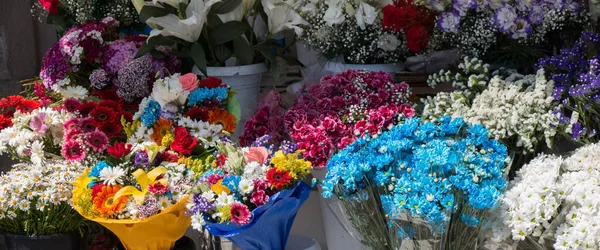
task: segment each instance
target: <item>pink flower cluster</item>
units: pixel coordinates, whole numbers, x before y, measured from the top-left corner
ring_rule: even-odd
[[[305,159],[312,162],[313,166],[320,168],[325,166],[328,160],[336,151],[344,148],[364,134],[375,134],[395,124],[402,117],[410,118],[414,116],[414,108],[408,103],[408,97],[410,93],[408,84],[404,82],[396,84],[388,73],[381,72],[355,71],[351,70],[340,74],[327,76],[321,79],[320,84],[314,85],[305,90],[286,114],[284,119],[285,127],[289,130],[291,137],[295,140]]]
[[[252,117],[245,123],[244,132],[240,137],[240,144],[243,146],[248,146],[257,139],[265,135],[268,135],[272,138],[267,142],[270,144],[279,145],[282,141],[290,139],[286,130],[285,129],[282,117],[286,114],[286,109],[282,107],[282,102],[280,94],[272,90],[259,105],[258,109]]]

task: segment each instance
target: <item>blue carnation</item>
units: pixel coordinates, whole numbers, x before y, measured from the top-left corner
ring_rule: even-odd
[[[98,177],[100,173],[104,168],[105,168],[110,166],[104,161],[100,161],[92,168],[88,175],[88,177]]]
[[[149,100],[146,105],[144,109],[144,113],[140,117],[143,124],[147,127],[149,127],[153,125],[160,117],[161,112],[161,108],[159,103],[153,100]]]

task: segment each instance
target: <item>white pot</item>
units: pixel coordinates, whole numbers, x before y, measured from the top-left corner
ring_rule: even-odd
[[[299,41],[295,43],[297,59],[306,67],[310,67],[308,66],[319,64],[321,57],[319,52],[315,50],[313,50],[307,45],[303,42]]]
[[[321,250],[320,244],[315,240],[311,238],[306,236],[294,235],[290,235],[287,242],[286,246],[286,250]]]
[[[400,72],[404,70],[404,64],[400,62],[396,63],[382,64],[350,64],[346,63],[339,59],[335,59],[330,61],[325,64],[323,70],[326,72],[334,73],[335,74],[344,72],[348,70],[359,70],[378,71],[382,71],[388,73],[395,73]]]
[[[262,63],[257,64],[238,66],[216,67],[207,67],[207,72],[208,76],[216,77],[222,79],[224,83],[228,85],[237,92],[237,98],[240,104],[241,110],[241,117],[236,125],[236,129],[232,137],[237,138],[243,132],[245,122],[253,115],[256,110],[262,77],[262,74],[268,70],[266,64]],[[194,67],[192,72],[199,75],[203,75],[198,68]]]

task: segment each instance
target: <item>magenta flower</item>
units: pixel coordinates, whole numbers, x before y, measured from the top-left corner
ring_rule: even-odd
[[[39,114],[32,118],[32,119],[30,122],[30,126],[36,133],[40,134],[44,134],[48,129],[49,128],[46,122],[47,117],[45,113],[39,113]]]
[[[106,149],[108,145],[108,138],[105,133],[97,129],[88,133],[86,136],[86,144],[90,147],[95,151],[101,151]]]
[[[251,215],[250,211],[247,206],[241,203],[234,203],[231,208],[230,211],[231,217],[231,221],[239,225],[248,223],[250,221]]]
[[[67,140],[63,145],[61,151],[62,156],[65,157],[66,160],[70,162],[76,162],[80,161],[84,159],[86,155],[86,153],[85,149],[81,143],[75,140]]]

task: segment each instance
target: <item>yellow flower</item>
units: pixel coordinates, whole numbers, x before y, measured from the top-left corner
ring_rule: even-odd
[[[171,146],[170,145],[174,140],[174,135],[170,132],[166,134],[162,137],[162,143],[161,141],[162,146],[167,147],[167,148]]]
[[[229,195],[231,193],[230,189],[226,186],[222,185],[222,180],[219,180],[219,181],[211,186],[211,190],[217,194],[220,194],[224,192]]]
[[[138,120],[136,120],[132,122],[128,122],[125,118],[126,117],[121,117],[121,124],[127,136],[127,138],[129,138],[134,134],[136,130],[139,126],[140,125],[140,121]]]
[[[82,174],[76,177],[76,178],[73,182],[73,186],[72,197],[74,202],[78,200],[82,196],[87,193],[87,185],[92,181],[98,179],[95,177],[88,177],[90,170],[91,172],[91,168],[86,168]]]
[[[141,191],[135,187],[131,186],[127,186],[120,189],[114,196],[114,200],[118,199],[123,196],[132,195],[137,203],[141,205],[144,202],[145,196],[148,192],[148,185],[151,185],[157,182],[167,186],[167,182],[165,178],[158,179],[158,177],[167,172],[167,169],[163,167],[157,167],[147,173],[141,169],[137,169],[133,174],[141,188]]]
[[[185,165],[187,169],[189,169],[194,172],[194,179],[198,178],[207,171],[216,167],[216,165],[214,165],[214,157],[211,155],[204,160],[200,159],[192,159],[191,157],[187,157],[183,156],[178,160],[178,164],[183,164]]]
[[[145,145],[144,147],[148,156],[148,158],[149,162],[153,162],[158,153],[164,150],[166,148],[163,146],[159,146],[158,144],[154,143],[150,143],[149,145]]]
[[[217,211],[219,213],[221,213],[221,215],[219,219],[219,222],[222,223],[229,221],[231,217],[231,211],[230,213],[231,207],[230,205],[229,205],[218,208]]]
[[[280,150],[275,153],[275,155],[271,158],[271,162],[277,169],[287,171],[293,179],[298,180],[303,178],[310,173],[312,167],[311,163],[305,160],[299,158],[300,152],[292,153],[287,155],[283,153],[284,152]]]

